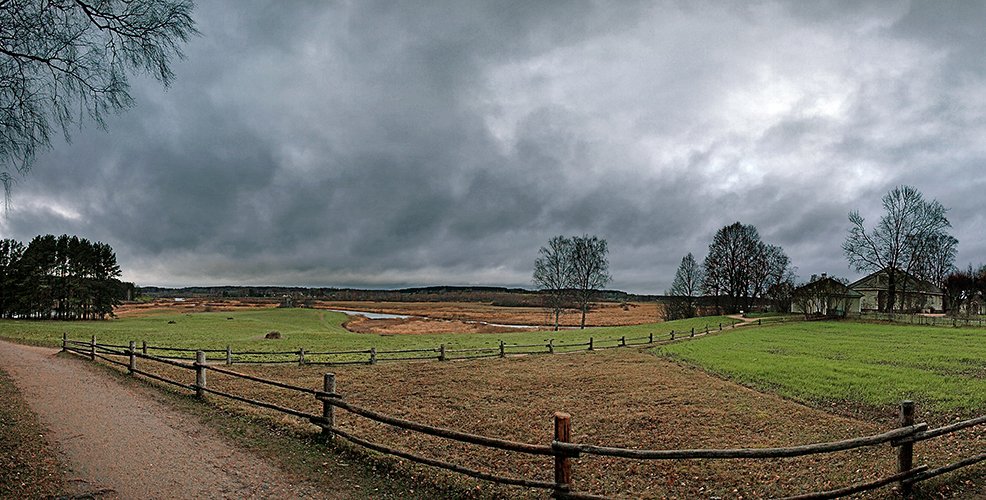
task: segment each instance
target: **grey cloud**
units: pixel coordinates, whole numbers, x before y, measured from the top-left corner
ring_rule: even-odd
[[[200,2],[195,13],[203,36],[191,41],[170,90],[139,78],[134,83],[137,107],[109,121],[106,133],[90,126],[40,159],[34,171],[16,186],[14,208],[0,224],[0,236],[27,239],[38,233],[74,233],[113,244],[128,277],[142,284],[261,283],[331,286],[388,286],[477,283],[527,286],[536,250],[555,234],[594,233],[609,240],[614,287],[658,294],[668,286],[681,256],[690,251],[702,258],[715,229],[738,220],[757,225],[764,239],[782,245],[802,272],[851,275],[840,252],[849,210],[858,209],[873,221],[879,216],[879,197],[896,184],[909,183],[948,206],[960,247],[959,263],[984,261],[982,190],[985,69],[981,66],[983,17],[951,3],[926,12],[925,5],[859,2],[665,3],[532,2],[312,3]]]

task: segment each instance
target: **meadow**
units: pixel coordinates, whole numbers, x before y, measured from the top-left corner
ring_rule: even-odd
[[[855,404],[882,409],[906,399],[912,399],[925,409],[966,414],[981,414],[986,408],[986,329],[835,321],[787,323],[739,330],[732,334],[710,337],[698,342],[679,343],[655,348],[654,353],[697,366],[744,385],[816,405],[836,405]]]
[[[523,330],[484,334],[451,333],[404,335],[352,333],[341,326],[347,319],[346,314],[325,310],[298,308],[268,308],[252,310],[186,313],[163,311],[102,321],[75,322],[57,321],[0,321],[0,337],[41,345],[58,346],[64,333],[74,340],[87,340],[94,334],[100,343],[125,344],[130,341],[146,341],[149,345],[188,348],[223,349],[228,345],[235,351],[283,351],[303,348],[309,351],[335,351],[359,349],[429,349],[444,344],[450,349],[497,347],[501,340],[509,344],[540,344],[554,338],[557,343],[582,343],[593,337],[594,341],[612,344],[621,337],[643,337],[650,334],[667,335],[673,328],[680,332],[693,328],[701,330],[734,324],[737,320],[723,316],[696,318],[668,323],[588,328],[584,330],[538,331]],[[278,331],[282,338],[273,340],[263,338],[270,331]]]
[[[573,438],[581,442],[642,448],[745,447],[785,446],[842,439],[878,432],[895,426],[896,404],[906,397],[917,400],[920,420],[943,425],[959,416],[980,415],[986,406],[984,329],[928,327],[855,322],[792,322],[790,317],[763,317],[763,326],[750,325],[718,332],[718,325],[736,321],[725,317],[710,317],[665,323],[559,331],[517,331],[482,334],[389,335],[352,333],[342,327],[346,315],[321,309],[266,309],[188,313],[164,310],[99,322],[1,321],[0,336],[38,344],[57,346],[64,331],[71,338],[123,344],[130,340],[177,347],[246,350],[318,350],[432,348],[442,343],[455,348],[492,347],[501,342],[532,345],[552,338],[565,343],[647,336],[711,328],[715,334],[664,346],[576,353],[563,356],[525,356],[443,363],[394,363],[352,366],[236,365],[236,371],[307,387],[320,387],[324,371],[336,372],[339,390],[350,402],[420,422],[536,444],[550,438],[551,412],[564,410],[574,416]],[[823,457],[765,461],[698,461],[642,463],[590,456],[576,460],[577,486],[584,491],[612,495],[679,496],[775,496],[814,490],[885,476],[896,465],[885,447],[842,453],[834,463]],[[401,432],[343,414],[339,425],[384,444],[471,467],[538,479],[546,478],[551,466],[541,459],[478,450],[414,433]],[[308,396],[210,373],[210,387],[305,411],[318,412],[321,404]],[[937,440],[921,445],[921,461],[944,465],[981,448],[982,433],[972,429],[948,441]],[[209,403],[302,432],[312,432],[310,423],[211,397]],[[929,493],[962,485],[960,491],[978,491],[982,478],[975,468],[925,484]],[[452,480],[463,491],[476,491],[489,485],[423,469],[412,469],[436,481]],[[188,371],[142,361],[139,366],[190,384]],[[490,496],[537,496],[517,489],[495,489]],[[263,339],[271,329],[283,333],[280,340]],[[390,467],[404,467],[400,461],[383,461]]]

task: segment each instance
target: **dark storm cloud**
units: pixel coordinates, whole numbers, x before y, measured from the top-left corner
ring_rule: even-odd
[[[666,288],[682,255],[693,251],[700,260],[715,230],[736,220],[757,225],[764,239],[783,246],[803,275],[822,272],[850,276],[840,249],[848,210],[859,209],[873,222],[879,216],[879,197],[896,184],[909,183],[948,206],[960,248],[959,264],[986,260],[982,204],[986,67],[982,65],[984,17],[964,4],[934,5],[880,2],[700,3],[497,2],[337,3],[200,2],[195,13],[202,36],[190,42],[171,89],[140,79],[133,81],[137,107],[109,121],[106,133],[89,126],[39,160],[33,172],[16,186],[14,207],[0,224],[2,236],[28,239],[37,233],[73,233],[108,242],[116,249],[127,278],[142,284],[264,283],[339,286],[391,286],[448,283],[527,285],[536,251],[553,235],[591,233],[608,239],[616,288],[655,293]]]

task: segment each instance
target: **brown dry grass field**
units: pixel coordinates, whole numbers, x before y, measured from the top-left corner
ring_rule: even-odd
[[[482,321],[491,323],[517,325],[553,325],[553,319],[546,309],[534,307],[511,307],[495,306],[488,303],[468,302],[380,302],[358,301],[317,301],[315,305],[319,308],[354,310],[395,314],[403,314],[448,320],[471,321]],[[592,310],[587,314],[586,326],[624,326],[660,322],[660,305],[656,303],[618,303],[604,302],[594,304]],[[566,310],[559,320],[563,326],[579,326],[580,314],[577,310]]]
[[[437,319],[422,317],[418,317],[387,319],[369,319],[363,316],[354,316],[341,325],[347,330],[357,333],[399,335],[419,335],[449,333],[470,334],[478,334],[503,333],[530,330],[546,330],[550,327],[521,328],[498,326],[470,321]]]
[[[139,317],[163,313],[190,313],[216,311],[233,311],[252,310],[277,307],[279,303],[275,300],[269,300],[247,299],[243,300],[233,299],[219,299],[192,298],[179,302],[166,299],[158,299],[148,302],[139,302],[127,303],[114,308],[114,314],[119,317]]]
[[[546,309],[535,307],[506,307],[477,302],[380,302],[358,301],[315,301],[313,307],[321,309],[336,309],[407,315],[414,316],[406,319],[368,319],[355,316],[342,326],[355,333],[418,334],[464,333],[496,333],[517,331],[516,328],[498,326],[494,324],[519,325],[543,325],[532,329],[551,329],[553,318]],[[180,302],[163,299],[145,303],[128,303],[116,308],[113,312],[119,317],[140,317],[163,313],[186,313],[253,310],[278,307],[277,300],[245,299],[218,299],[190,298]],[[586,326],[623,326],[660,322],[660,305],[656,303],[632,303],[595,303],[587,315]],[[575,327],[579,325],[580,313],[576,310],[566,310],[559,319],[562,326]]]
[[[881,432],[894,427],[893,414],[875,422],[842,416],[748,389],[641,351],[625,349],[560,355],[434,363],[405,363],[332,368],[337,376],[337,390],[350,402],[415,421],[524,442],[548,444],[552,436],[552,413],[563,410],[573,415],[573,441],[589,444],[659,449],[787,446],[843,439]],[[573,461],[574,491],[627,497],[678,498],[764,498],[832,488],[891,474],[895,465],[894,450],[887,445],[827,455],[760,461],[751,460],[650,462],[586,456]],[[338,425],[372,441],[485,471],[551,481],[551,459],[464,445],[376,424],[337,409]],[[321,407],[312,398],[210,372],[209,386],[316,413]],[[916,445],[918,463],[943,464],[980,451],[982,436],[969,432]],[[235,370],[313,388],[320,388],[324,366],[237,366]],[[930,497],[971,498],[967,485],[982,479],[957,473],[947,478],[951,483],[928,482],[922,488],[935,492]],[[539,492],[492,487],[487,483],[464,481],[476,496],[544,496]],[[287,426],[311,426],[291,417],[250,409]],[[447,482],[445,473],[418,468],[419,472]],[[167,370],[182,381],[192,381],[191,372]],[[213,403],[243,409],[243,405],[212,397]],[[895,492],[887,488],[869,497],[892,498]],[[919,415],[933,424],[938,415]]]

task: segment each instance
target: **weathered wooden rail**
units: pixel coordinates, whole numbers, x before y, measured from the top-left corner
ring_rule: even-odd
[[[474,434],[417,422],[389,415],[350,403],[337,391],[334,373],[324,373],[322,389],[313,389],[237,372],[208,363],[205,351],[197,351],[195,362],[184,362],[148,354],[131,342],[127,346],[96,343],[94,337],[87,341],[76,341],[63,338],[63,351],[125,367],[130,374],[143,376],[194,391],[200,399],[210,394],[294,416],[317,426],[326,440],[337,436],[356,445],[392,456],[499,484],[546,490],[555,498],[580,499],[598,499],[607,497],[572,491],[572,459],[584,455],[599,455],[633,460],[750,459],[771,459],[833,453],[889,443],[896,451],[898,468],[895,472],[880,479],[830,490],[798,494],[784,498],[788,500],[836,498],[867,491],[897,483],[906,497],[914,484],[986,460],[986,453],[976,454],[934,469],[925,465],[914,466],[913,443],[936,438],[986,423],[986,415],[931,430],[926,423],[914,423],[914,404],[909,401],[901,402],[899,414],[899,426],[884,433],[830,442],[787,447],[767,448],[652,450],[604,446],[571,442],[571,416],[561,412],[554,413],[554,439],[548,444],[533,444]],[[553,457],[553,481],[511,477],[487,472],[393,448],[356,435],[336,425],[335,414],[337,409],[383,424],[406,430],[477,446],[536,456]],[[208,371],[252,382],[312,396],[321,403],[322,413],[316,414],[214,389],[207,385]],[[188,384],[137,368],[137,358],[195,372],[195,382]],[[630,339],[622,339],[623,345]]]
[[[589,338],[587,342],[557,342],[553,338],[541,343],[523,344],[508,344],[501,340],[496,347],[456,348],[444,344],[431,348],[385,349],[370,348],[334,351],[322,351],[305,349],[260,351],[256,350],[235,351],[229,344],[224,349],[212,348],[191,348],[149,345],[145,340],[140,343],[139,350],[142,354],[164,359],[194,361],[197,352],[205,353],[207,361],[221,361],[227,365],[242,364],[271,364],[332,365],[373,364],[380,362],[411,361],[443,361],[490,358],[517,355],[551,354],[584,350],[590,351],[617,348],[666,344],[670,342],[696,338],[729,329],[731,325],[720,323],[716,325],[706,325],[704,329],[679,331],[672,330],[664,334],[656,333],[635,337]],[[128,345],[102,343],[102,347],[128,349]],[[63,333],[63,343],[68,340]]]
[[[969,317],[955,316],[931,316],[922,314],[900,313],[868,312],[850,314],[851,318],[864,320],[883,321],[929,326],[954,327],[982,327],[986,326],[986,316],[981,315]]]

